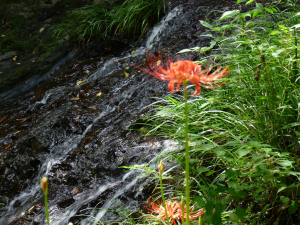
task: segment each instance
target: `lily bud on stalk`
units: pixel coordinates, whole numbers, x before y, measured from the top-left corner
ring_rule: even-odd
[[[47,177],[43,177],[41,181],[41,186],[45,196],[46,194],[47,196],[48,190],[48,184]]]
[[[165,165],[161,160],[160,163],[158,165],[158,170],[161,175],[164,171]]]
[[[41,180],[41,187],[44,194],[45,206],[46,215],[47,221],[47,225],[50,225],[49,213],[48,202],[47,196],[48,192],[48,182],[47,177],[43,177]]]

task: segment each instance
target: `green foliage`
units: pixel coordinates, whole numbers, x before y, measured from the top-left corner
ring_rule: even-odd
[[[232,70],[224,87],[211,91],[203,90],[200,97],[190,97],[189,104],[189,134],[191,173],[191,192],[198,207],[205,207],[206,214],[203,220],[204,224],[281,224],[295,224],[300,221],[298,204],[300,200],[298,192],[300,182],[299,163],[299,107],[300,97],[299,88],[298,27],[300,22],[298,5],[290,1],[285,1],[285,5],[278,7],[274,4],[264,5],[258,2],[255,8],[248,12],[242,13],[238,10],[225,12],[215,22],[200,21],[202,25],[210,29],[213,33],[205,35],[213,38],[210,47],[186,49],[181,52],[197,51],[204,55],[209,51],[213,54],[198,62],[204,64],[214,61],[212,66],[216,67],[228,65]],[[174,95],[161,101],[154,114],[149,120],[149,130],[178,141],[183,147],[185,143],[184,118],[184,98]],[[181,150],[170,154],[184,169],[184,155]]]
[[[58,24],[51,27],[50,30],[54,30],[54,35],[64,35],[68,34],[76,37],[81,41],[85,41],[92,37],[98,37],[102,38],[109,35],[120,33],[130,35],[143,34],[147,28],[154,22],[152,18],[159,18],[162,5],[159,0],[147,0],[143,1],[137,0],[127,0],[121,5],[113,5],[106,7],[103,5],[89,5],[84,7],[79,10],[70,12],[64,22]]]

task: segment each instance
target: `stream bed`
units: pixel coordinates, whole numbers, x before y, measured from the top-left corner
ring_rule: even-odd
[[[116,209],[116,202],[129,210],[138,210],[141,205],[150,196],[155,184],[148,183],[145,178],[140,177],[140,172],[121,168],[121,166],[148,163],[162,150],[173,146],[169,142],[153,136],[143,137],[139,129],[142,125],[135,125],[149,111],[151,103],[168,94],[167,83],[157,80],[150,75],[136,69],[132,64],[142,66],[148,48],[155,54],[159,51],[174,55],[182,49],[209,46],[211,38],[199,36],[207,33],[206,28],[201,25],[199,20],[205,20],[207,13],[213,10],[229,10],[233,8],[233,2],[208,2],[204,0],[183,0],[168,4],[166,16],[143,37],[137,47],[116,39],[88,43],[84,49],[78,49],[71,52],[53,66],[51,70],[41,76],[32,75],[9,90],[0,93],[0,203],[5,203],[0,208],[0,225],[31,224],[46,224],[43,194],[40,187],[40,178],[47,175],[49,182],[49,210],[51,224],[62,225],[71,222],[75,224],[97,224],[99,220],[106,224],[111,220],[120,221],[120,215],[107,210]],[[182,54],[181,59],[197,59],[197,53]]]

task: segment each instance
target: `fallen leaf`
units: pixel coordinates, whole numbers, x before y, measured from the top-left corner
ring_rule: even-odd
[[[74,119],[78,120],[80,117],[80,115],[79,115]]]
[[[36,208],[36,204],[35,206],[33,206],[28,210],[29,212],[35,209]]]
[[[0,121],[1,122],[7,118],[5,116],[1,118]]]
[[[161,64],[161,60],[158,60],[157,62],[157,66],[159,66]]]
[[[81,80],[77,80],[76,85],[77,83],[76,87],[77,86],[85,82],[87,79],[79,79]]]
[[[16,55],[13,59],[13,61],[16,61],[17,57]]]
[[[5,150],[9,149],[12,145],[12,143],[9,144],[9,145],[5,147]]]
[[[118,156],[118,161],[121,162],[122,162],[124,158],[121,156],[119,158]]]
[[[72,191],[72,194],[75,195],[79,193],[79,189],[76,187],[74,187]]]
[[[18,119],[22,121],[28,119],[26,118],[20,118],[22,119]]]
[[[89,73],[91,71],[87,70],[86,69],[86,73]]]
[[[90,109],[97,110],[95,107],[87,107]]]
[[[129,74],[125,71],[124,70],[124,74],[127,79],[129,76]]]
[[[81,99],[77,97],[75,98],[70,99],[71,101],[75,101]]]
[[[100,97],[102,94],[102,92],[100,92],[95,96]]]

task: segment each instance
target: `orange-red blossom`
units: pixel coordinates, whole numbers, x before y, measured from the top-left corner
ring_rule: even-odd
[[[170,220],[173,224],[177,224],[176,220],[177,221],[181,221],[184,219],[185,221],[187,217],[186,210],[186,204],[184,207],[184,212],[182,212],[181,203],[176,201],[170,202],[172,201],[166,201],[165,203],[168,216]],[[146,206],[147,209],[156,215],[151,216],[160,220],[165,221],[167,220],[165,208],[164,208],[163,204],[158,202],[158,204],[155,203],[150,200],[150,204],[149,207]],[[190,207],[190,211],[189,216],[190,221],[195,221],[203,214],[204,214],[203,208],[199,210],[195,211],[192,211],[195,205],[194,203],[194,205]]]
[[[174,92],[175,84],[177,84],[176,90],[179,91],[180,86],[183,81],[189,81],[195,84],[196,88],[194,93],[191,94],[196,95],[200,95],[201,91],[201,87],[211,89],[219,87],[224,84],[223,83],[215,85],[218,78],[225,76],[228,72],[228,67],[222,70],[219,68],[210,74],[211,70],[207,68],[203,71],[201,66],[196,64],[190,60],[180,60],[173,62],[173,57],[166,57],[166,66],[162,63],[161,52],[159,52],[157,59],[150,51],[146,57],[148,63],[148,67],[145,62],[146,69],[144,69],[135,65],[134,66],[152,75],[158,79],[162,80],[169,81],[168,87],[171,92]],[[208,85],[214,85],[216,86],[206,86]]]

